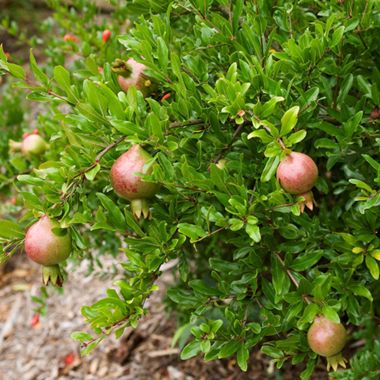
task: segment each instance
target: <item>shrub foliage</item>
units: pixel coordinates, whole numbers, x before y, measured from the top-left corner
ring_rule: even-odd
[[[73,337],[81,342],[87,354],[110,333],[121,336],[126,327],[135,326],[146,311],[145,301],[156,288],[163,264],[172,263],[175,282],[167,292],[167,302],[178,317],[179,328],[174,339],[181,344],[183,360],[201,354],[206,361],[236,355],[238,365],[245,372],[251,350],[257,346],[280,367],[287,360],[306,365],[301,379],[310,377],[318,358],[308,347],[305,333],[317,314],[345,325],[352,341],[366,342],[356,351],[345,351],[353,365],[333,375],[340,379],[379,378],[378,321],[380,240],[378,236],[380,195],[379,130],[380,81],[378,37],[380,30],[379,0],[331,1],[155,0],[112,1],[113,14],[99,22],[98,9],[88,1],[76,1],[69,7],[58,1],[49,1],[55,15],[42,23],[45,58],[38,63],[31,50],[29,67],[16,64],[0,52],[0,69],[8,82],[1,107],[0,119],[5,126],[19,125],[16,137],[9,132],[1,136],[2,192],[15,187],[23,204],[22,217],[16,220],[12,214],[0,221],[1,260],[22,249],[25,229],[44,213],[58,220],[63,228],[70,228],[74,244],[73,260],[91,259],[92,265],[101,265],[103,255],[113,255],[125,272],[96,304],[82,307],[82,313],[94,333],[74,332]],[[161,185],[158,192],[149,202],[151,218],[138,220],[133,215],[128,201],[116,196],[110,181],[110,169],[115,160],[134,144],[140,144],[152,157],[153,170],[142,179]],[[314,210],[301,213],[302,197],[284,192],[275,176],[279,163],[291,150],[309,155],[318,165],[319,177],[313,191],[315,202]],[[14,113],[20,102],[11,102],[9,83],[26,91],[29,102],[38,102],[39,112],[30,115],[50,147],[44,156],[26,158],[5,148],[9,138],[19,138],[27,123],[21,128]],[[134,87],[122,92],[111,64],[116,59],[133,59],[145,65],[148,78],[154,85],[147,97]],[[102,31],[107,28],[113,33],[108,41],[102,42]],[[73,33],[78,41],[63,41],[64,33]]]

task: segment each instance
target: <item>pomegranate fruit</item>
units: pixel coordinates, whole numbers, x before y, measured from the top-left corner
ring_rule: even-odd
[[[126,61],[119,59],[115,60],[112,65],[112,71],[118,74],[117,80],[121,89],[126,93],[130,87],[134,86],[142,92],[146,97],[152,90],[152,84],[151,80],[147,78],[144,74],[145,69],[145,65],[138,62],[131,58]]]
[[[143,217],[148,217],[149,213],[148,205],[146,199],[152,197],[158,191],[159,185],[149,182],[144,181],[141,177],[135,174],[143,174],[147,175],[151,173],[153,169],[153,165],[147,168],[146,165],[152,158],[140,145],[136,144],[131,147],[128,151],[123,154],[116,160],[111,169],[111,183],[116,193],[123,198],[131,201],[132,213],[139,219],[142,213]]]
[[[318,176],[318,169],[314,161],[306,154],[296,152],[292,152],[282,160],[277,169],[277,177],[283,189],[289,193],[294,194],[299,194],[308,193],[314,185]]]
[[[71,250],[71,236],[67,233],[61,236],[56,235],[51,229],[59,228],[59,224],[51,219],[47,216],[43,216],[28,229],[25,239],[25,249],[26,253],[30,259],[42,265],[47,266],[58,264],[69,257]]]
[[[340,323],[335,323],[326,318],[322,316],[316,317],[308,331],[307,337],[308,343],[311,349],[316,353],[321,356],[327,357],[331,357],[341,352],[344,347],[347,340],[347,333],[345,327]]]
[[[29,155],[39,155],[45,152],[48,146],[46,142],[42,137],[37,134],[30,134],[26,136],[22,142],[21,149],[22,153],[28,156]]]
[[[24,245],[27,256],[33,261],[43,266],[43,282],[46,284],[50,282],[56,285],[62,286],[63,279],[58,264],[62,262],[68,258],[71,252],[72,247],[70,234],[66,231],[63,235],[58,235],[53,232],[53,229],[59,228],[59,224],[45,215],[30,227],[26,233]]]
[[[108,29],[107,29],[103,31],[102,35],[102,39],[105,44],[111,36],[111,31]]]

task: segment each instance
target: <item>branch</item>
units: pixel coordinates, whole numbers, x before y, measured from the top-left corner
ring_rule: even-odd
[[[68,190],[75,186],[75,181],[78,177],[82,179],[85,174],[97,166],[105,154],[122,142],[127,138],[127,136],[123,136],[107,146],[100,152],[98,154],[95,159],[95,162],[91,165],[85,169],[76,174],[71,180],[72,181],[68,186],[65,193],[61,197],[61,202],[63,202],[67,200],[70,196],[71,192],[68,192]],[[51,207],[55,208],[59,205],[57,204],[56,204]]]
[[[230,142],[229,143],[229,144],[224,147],[219,154],[216,159],[213,160],[214,163],[217,163],[223,156],[231,147],[240,133],[241,133],[243,127],[250,124],[249,122],[245,121],[244,123],[240,124],[236,130],[234,132]]]
[[[225,227],[222,227],[218,229],[213,231],[202,237],[193,242],[193,243],[197,243],[207,238],[208,238],[213,235],[225,229]]]
[[[290,270],[286,268],[285,263],[282,259],[278,253],[275,254],[275,255],[278,260],[281,264],[283,268],[286,272],[292,282],[296,287],[297,289],[299,288],[299,284],[297,280],[293,275]],[[304,295],[303,294],[304,300],[305,298],[306,303],[310,304],[312,303],[308,296]]]
[[[96,164],[99,163],[103,156],[109,151],[122,142],[127,138],[127,136],[123,136],[103,149],[96,157],[95,162]]]
[[[194,119],[183,122],[179,122],[179,121],[174,122],[169,125],[169,128],[180,128],[180,127],[196,125],[204,124],[204,121],[200,119]]]

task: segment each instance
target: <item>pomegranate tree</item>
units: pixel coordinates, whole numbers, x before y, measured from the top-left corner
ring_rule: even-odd
[[[42,217],[28,229],[25,238],[25,251],[28,257],[33,261],[43,266],[43,282],[46,284],[50,282],[61,287],[63,280],[58,264],[62,262],[68,258],[71,252],[71,236],[67,231],[60,229],[59,224],[45,215]]]
[[[152,158],[140,145],[136,144],[131,147],[128,151],[123,154],[116,160],[111,169],[111,182],[116,193],[120,196],[130,201],[133,214],[139,219],[142,215],[148,218],[149,211],[147,199],[155,195],[158,189],[158,185],[154,183],[144,181],[138,174],[148,175],[153,171],[153,166],[151,165],[147,168],[147,164]]]
[[[291,194],[301,194],[309,192],[316,182],[318,175],[318,169],[315,163],[308,155],[297,152],[292,152],[283,159],[277,169],[277,177],[283,189]]]
[[[335,371],[339,364],[345,367],[345,362],[341,354],[347,340],[347,331],[341,323],[335,323],[322,316],[318,316],[314,320],[308,331],[307,336],[308,343],[311,350],[318,354],[327,358],[328,370],[330,365]]]

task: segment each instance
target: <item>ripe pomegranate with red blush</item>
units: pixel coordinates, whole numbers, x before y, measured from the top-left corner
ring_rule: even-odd
[[[282,188],[290,194],[301,194],[306,193],[312,189],[318,177],[318,169],[314,161],[306,154],[296,152],[292,152],[282,160],[277,169],[277,177]]]
[[[131,147],[127,152],[123,154],[116,160],[111,169],[111,181],[114,189],[117,194],[131,202],[132,211],[138,219],[142,214],[145,218],[149,215],[149,211],[146,199],[152,197],[157,191],[159,187],[157,184],[144,181],[141,177],[135,174],[140,174],[149,175],[153,169],[153,165],[147,168],[146,165],[152,158],[140,145],[136,144]]]
[[[125,92],[127,92],[129,88],[134,86],[142,92],[146,96],[152,91],[153,87],[151,80],[144,75],[144,72],[146,68],[145,65],[136,61],[131,57],[128,61],[124,61],[120,59],[115,60],[112,65],[112,71],[118,74],[117,80],[121,89]]]
[[[63,278],[60,272],[58,264],[62,262],[68,258],[71,252],[72,246],[70,234],[66,231],[60,230],[62,234],[58,235],[52,231],[60,228],[58,223],[45,215],[30,227],[26,233],[24,246],[27,256],[33,261],[43,266],[43,280],[45,284],[51,282],[56,285],[62,285]]]
[[[26,253],[30,259],[42,265],[48,266],[57,264],[65,260],[69,257],[71,250],[71,237],[67,232],[61,236],[56,235],[51,229],[59,228],[59,224],[46,216],[43,216],[28,229],[25,239],[25,249]]]

